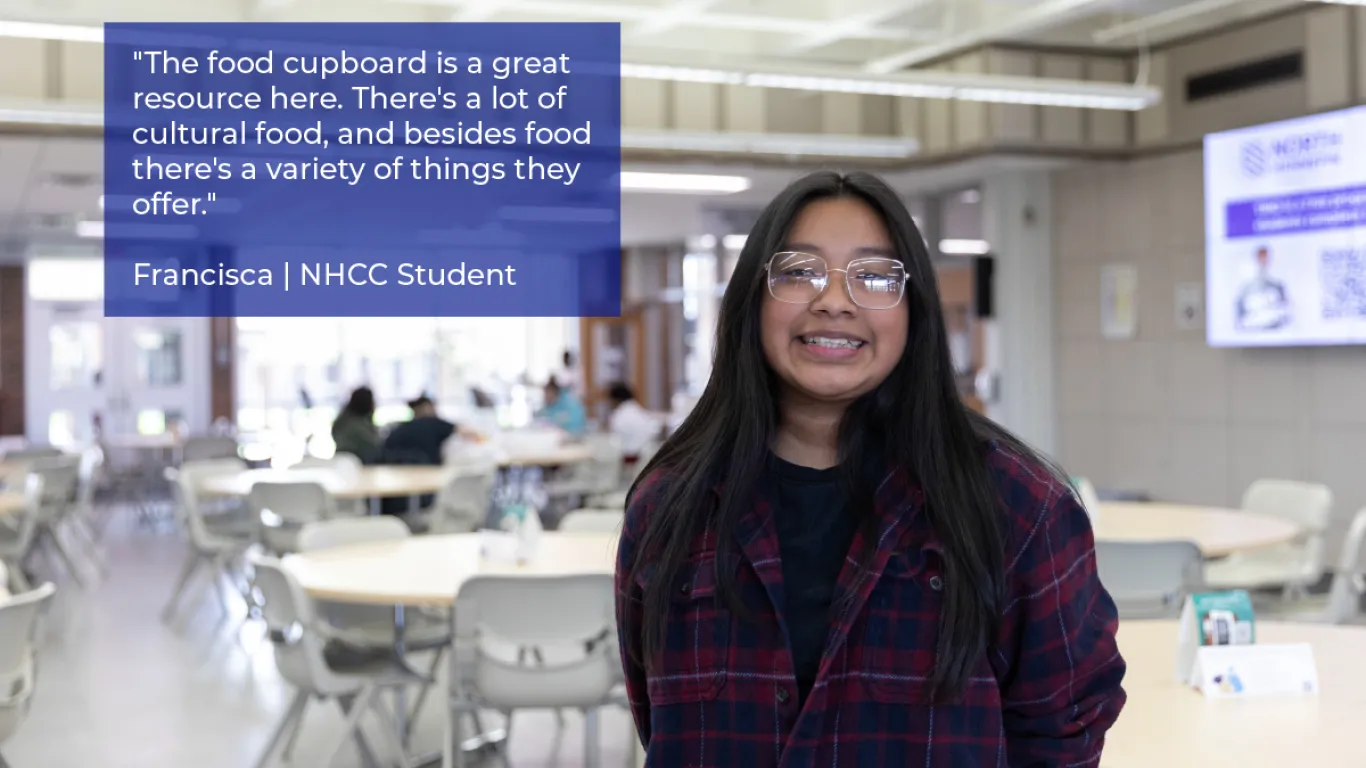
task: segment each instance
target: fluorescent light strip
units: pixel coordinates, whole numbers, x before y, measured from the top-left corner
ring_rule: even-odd
[[[983,240],[961,239],[944,239],[939,242],[939,252],[948,255],[984,255],[990,253],[990,244]]]
[[[778,134],[762,134],[717,132],[636,131],[623,131],[621,137],[622,149],[649,149],[653,150],[833,157],[886,158],[894,159],[909,157],[918,151],[918,144],[912,139],[884,139],[830,135]]]
[[[84,26],[33,22],[0,20],[0,37],[46,40],[99,43],[103,41],[103,29],[98,26]]]
[[[623,191],[641,192],[658,192],[700,194],[732,194],[748,190],[753,185],[748,177],[719,175],[623,171],[620,175],[621,187]]]
[[[1055,81],[1020,77],[922,72],[892,74],[876,77],[843,77],[827,73],[783,71],[747,72],[736,69],[714,69],[654,64],[623,63],[621,73],[626,78],[741,85],[769,88],[878,95],[911,98],[953,99],[980,102],[1122,110],[1129,111],[1141,110],[1160,101],[1161,93],[1158,89],[1111,83]]]

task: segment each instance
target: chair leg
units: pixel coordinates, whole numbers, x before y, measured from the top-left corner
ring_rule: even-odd
[[[584,711],[584,746],[585,768],[599,768],[600,762],[600,708],[595,707]]]
[[[383,702],[383,697],[377,696],[372,699],[371,708],[374,712],[381,725],[380,731],[389,748],[398,758],[400,768],[411,768],[411,764],[403,744],[403,733],[396,718],[392,717],[390,712]]]
[[[432,681],[422,685],[409,713],[405,731],[405,738],[410,738],[414,726],[431,689],[435,684],[439,670],[439,666],[445,654],[445,646],[437,648],[432,663],[427,671],[427,678]]]
[[[301,704],[299,705],[296,717],[297,721],[296,727],[291,731],[280,753],[280,758],[281,762],[287,764],[291,763],[293,753],[298,737],[302,730],[302,724],[307,711],[308,705],[312,697],[305,695]]]
[[[301,717],[310,694],[300,690],[295,696],[289,708],[264,748],[256,764],[256,768],[266,768],[270,763],[276,749],[291,727],[295,730],[290,736],[291,743],[301,724]]]
[[[44,534],[47,541],[79,589],[84,588],[85,584],[80,572],[66,547],[57,535],[55,530],[50,527],[45,527]]]
[[[10,583],[9,588],[16,594],[30,591],[32,588],[31,584],[24,571],[21,559],[13,563],[5,562],[9,573]]]
[[[357,728],[354,732],[354,739],[361,756],[361,764],[367,768],[378,768],[382,764],[377,758],[374,751],[365,735],[363,729]],[[356,696],[346,696],[338,699],[338,703],[343,713],[349,716],[356,702]]]
[[[161,617],[163,621],[169,621],[173,615],[177,605],[195,572],[197,571],[202,559],[198,552],[191,552],[184,565],[173,592],[170,598],[163,609]]]
[[[356,698],[347,714],[346,722],[341,737],[336,746],[331,752],[328,759],[320,765],[330,765],[334,764],[346,744],[358,730],[361,718],[366,710],[370,708],[377,692],[376,688],[368,685]]]

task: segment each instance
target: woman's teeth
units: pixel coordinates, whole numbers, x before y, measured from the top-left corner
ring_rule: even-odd
[[[802,338],[805,344],[830,348],[851,348],[856,349],[862,346],[866,342],[847,339],[830,338],[814,336]]]

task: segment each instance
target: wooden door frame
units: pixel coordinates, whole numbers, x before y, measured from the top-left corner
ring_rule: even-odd
[[[645,354],[646,348],[645,342],[646,326],[643,306],[623,310],[619,318],[582,318],[580,324],[580,347],[584,387],[583,397],[585,409],[592,415],[598,403],[607,401],[607,394],[603,388],[608,382],[597,382],[595,375],[596,350],[594,344],[596,328],[617,325],[627,326],[628,338],[634,329],[634,341],[629,341],[631,360],[630,384],[638,396],[642,396],[647,383]]]

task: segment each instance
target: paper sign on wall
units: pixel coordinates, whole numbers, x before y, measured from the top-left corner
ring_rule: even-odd
[[[1118,264],[1104,266],[1101,273],[1102,285],[1102,335],[1109,339],[1132,339],[1137,333],[1137,270],[1134,265]]]
[[[1204,287],[1202,283],[1182,283],[1175,286],[1175,321],[1177,329],[1188,330],[1197,329],[1203,326],[1204,318]]]

